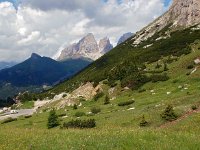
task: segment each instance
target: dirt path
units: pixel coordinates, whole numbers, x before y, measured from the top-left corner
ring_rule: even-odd
[[[199,113],[200,112],[200,108],[196,109],[198,110],[192,110],[187,112],[176,120],[175,120],[171,122],[167,122],[159,127],[160,128],[167,128],[179,122],[180,121],[181,121],[195,113]]]

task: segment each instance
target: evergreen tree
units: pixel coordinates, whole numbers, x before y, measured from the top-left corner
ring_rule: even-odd
[[[110,98],[106,95],[104,102],[104,105],[106,105],[110,103]]]
[[[145,118],[144,114],[140,123],[140,126],[143,127],[147,126],[148,124],[148,123],[145,119]]]
[[[173,121],[177,119],[177,116],[174,111],[172,106],[170,105],[168,105],[165,110],[161,115],[161,117],[167,121]]]
[[[56,113],[54,109],[52,110],[51,110],[49,114],[48,121],[47,125],[48,129],[53,128],[59,125],[58,115],[57,117]]]
[[[73,107],[74,110],[78,109],[77,105],[75,103]]]
[[[169,70],[167,66],[167,63],[164,63],[164,71],[168,71]]]

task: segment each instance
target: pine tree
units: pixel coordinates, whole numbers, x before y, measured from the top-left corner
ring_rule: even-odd
[[[106,105],[110,103],[110,98],[106,95],[104,102],[104,105]]]
[[[148,123],[145,119],[145,118],[144,114],[140,123],[140,126],[143,127],[147,126],[148,124]]]
[[[177,119],[177,116],[174,111],[172,105],[168,105],[165,110],[161,115],[161,117],[167,121],[173,121]]]
[[[51,110],[49,114],[48,121],[47,125],[48,129],[53,128],[59,125],[58,115],[57,117],[56,113],[54,109],[52,110]]]
[[[164,71],[168,71],[169,70],[167,66],[167,63],[164,63]]]
[[[74,110],[78,109],[77,105],[75,103],[73,107]]]

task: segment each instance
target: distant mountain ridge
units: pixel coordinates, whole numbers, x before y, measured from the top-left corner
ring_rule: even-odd
[[[3,61],[1,62],[0,63],[0,70],[11,67],[17,64],[16,62],[7,62]]]
[[[60,55],[60,56],[56,59],[60,61],[65,59],[72,58],[80,58],[84,57],[85,58],[89,58],[93,60],[95,60],[97,59],[113,48],[113,46],[110,42],[109,38],[104,38],[99,41],[99,43],[98,44],[93,34],[91,32],[84,37],[77,43],[75,43],[69,46],[63,50],[62,51]]]
[[[118,45],[124,42],[135,34],[132,33],[130,32],[123,34],[118,41],[117,45]]]
[[[36,85],[40,86],[45,84],[47,85],[51,85],[60,80],[71,77],[73,75],[85,67],[90,64],[90,61],[81,59],[68,60],[62,61],[64,62],[59,62],[47,57],[41,57],[40,55],[33,53],[30,58],[21,63],[14,66],[10,68],[4,69],[0,71],[0,83],[10,83],[15,86],[27,86]]]

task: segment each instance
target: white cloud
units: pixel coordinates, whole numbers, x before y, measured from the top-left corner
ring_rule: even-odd
[[[71,1],[61,0],[28,0],[22,1],[22,5],[19,7],[17,12],[11,3],[7,2],[0,2],[0,9],[0,61],[21,61],[29,57],[32,52],[35,52],[47,56],[54,56],[58,50],[73,42],[78,40],[86,34],[93,32],[98,40],[106,36],[110,37],[112,42],[116,43],[119,36],[126,32],[136,32],[150,22],[156,17],[162,14],[166,8],[164,7],[163,0],[125,0],[120,4],[115,0],[110,0],[106,3],[103,3],[102,0],[75,0]]]

